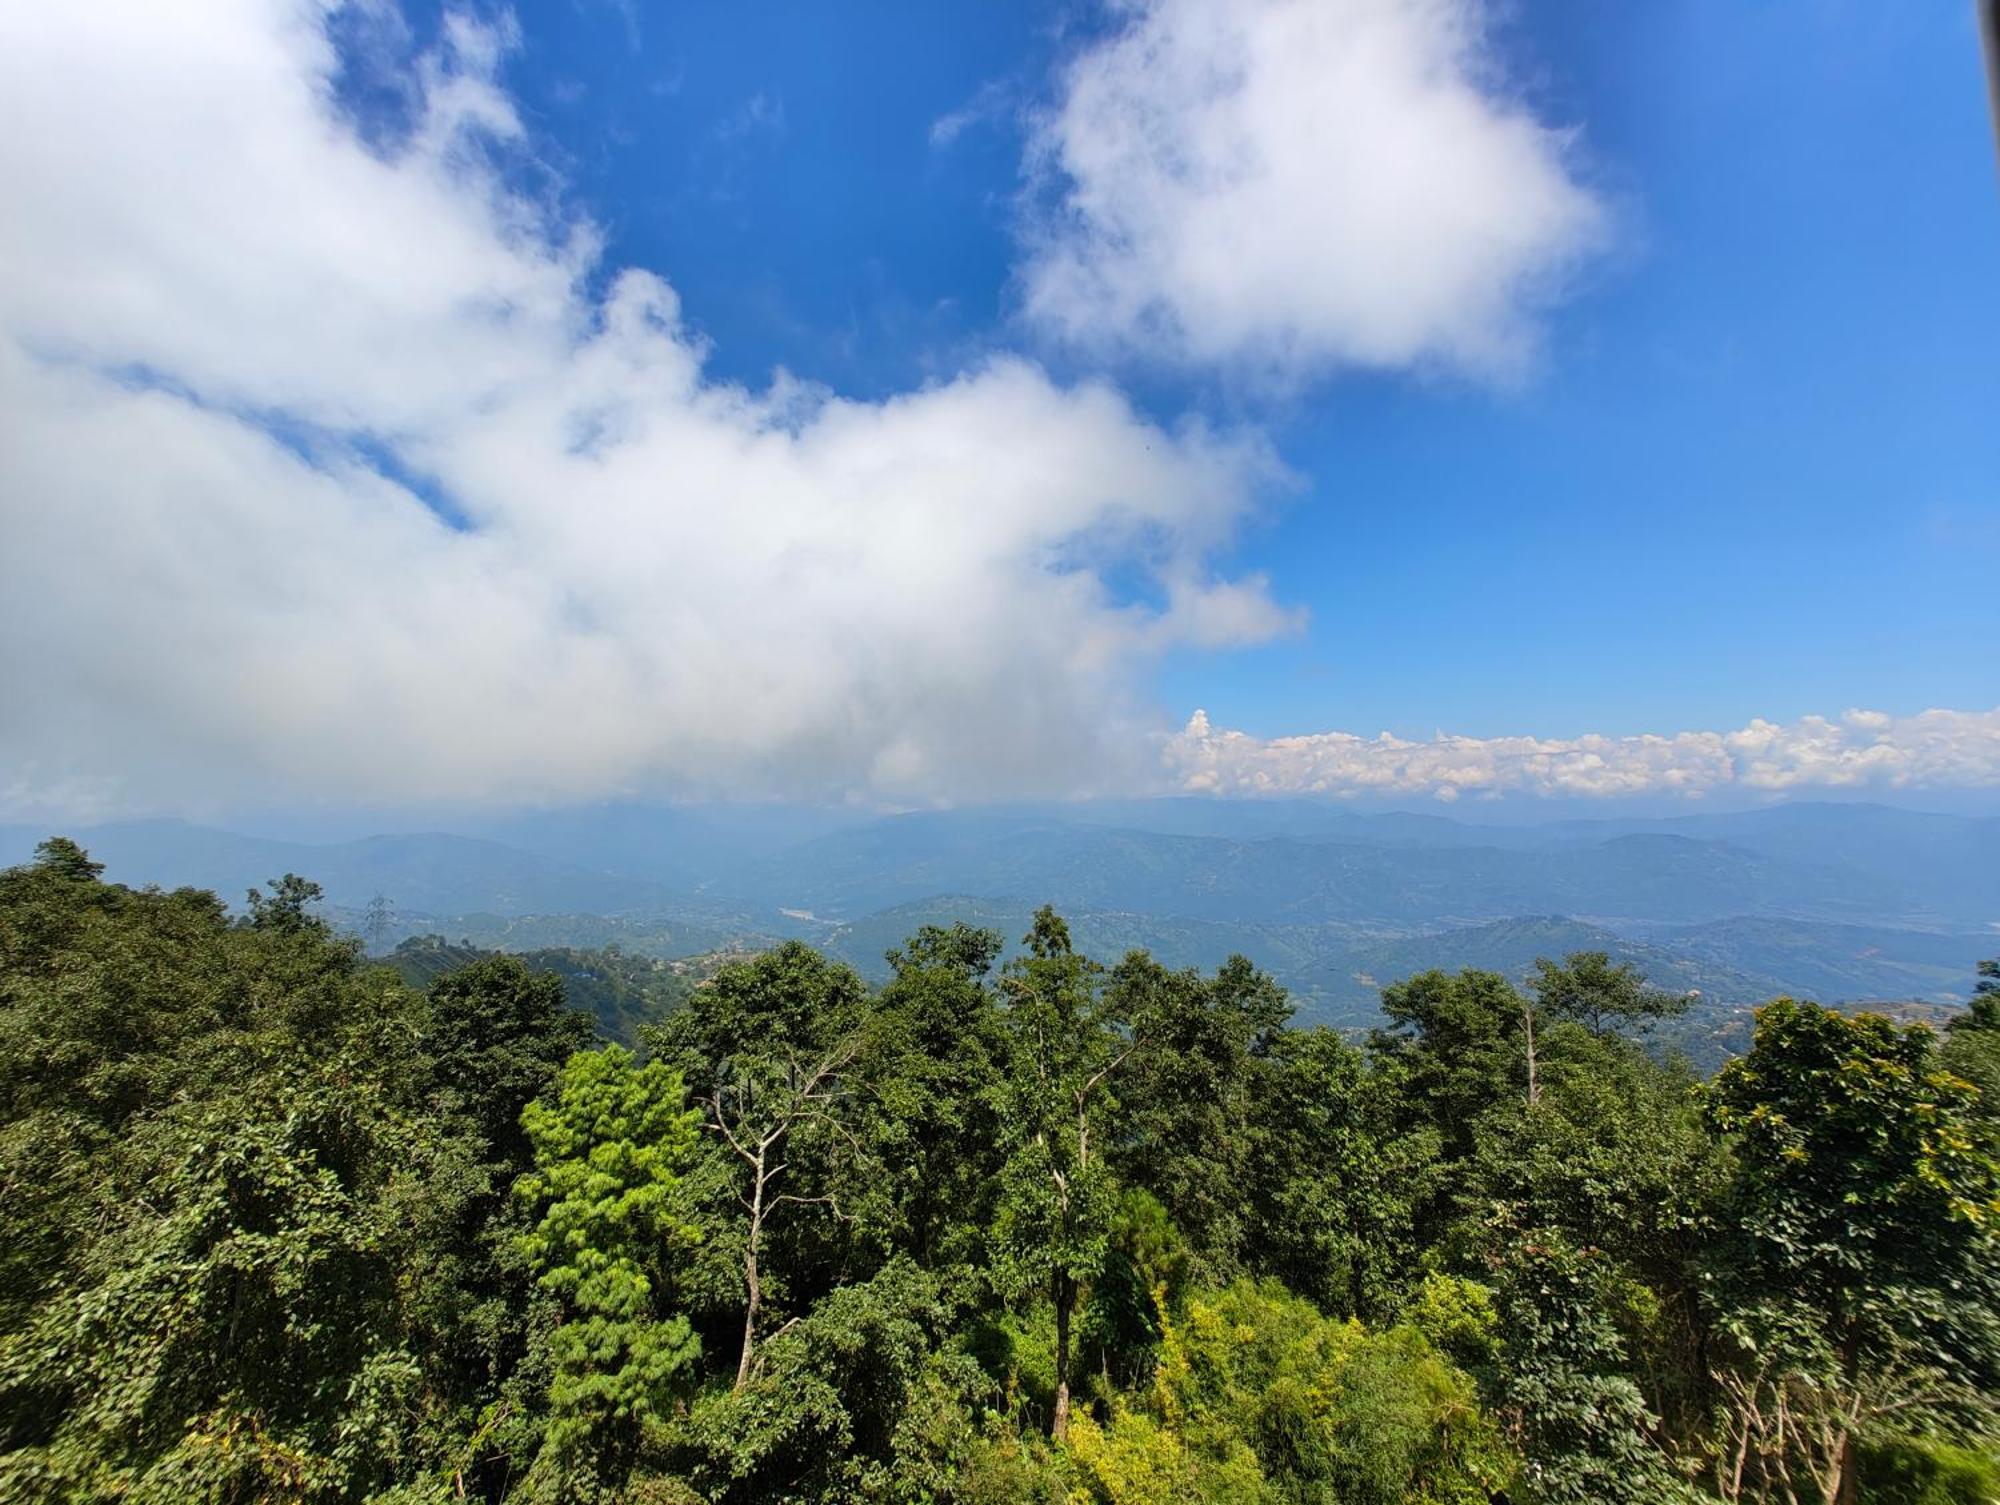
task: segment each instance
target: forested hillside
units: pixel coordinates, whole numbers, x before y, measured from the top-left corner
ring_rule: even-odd
[[[376,964],[317,915],[315,885],[286,876],[233,915],[213,892],[120,887],[74,842],[51,840],[0,885],[0,1499],[29,1501],[992,1502],[1433,1502],[1992,1502],[2000,1487],[2000,966],[1944,1032],[1779,999],[1760,1010],[1746,1052],[1706,1082],[1643,1043],[1688,1002],[1599,951],[1539,960],[1521,981],[1488,970],[1424,971],[1384,989],[1383,1026],[1362,1043],[1295,1025],[1287,993],[1250,961],[1171,969],[1142,951],[1092,957],[1047,907],[1018,934],[932,923],[894,941],[882,985],[797,940],[687,976],[635,959],[548,957],[553,970],[429,941]]]
[[[520,963],[533,972],[553,974],[560,982],[567,1007],[590,1017],[596,1033],[609,1041],[635,1045],[641,1027],[658,1021],[684,1003],[692,985],[712,969],[697,963],[675,963],[626,954],[616,949],[585,951],[568,948],[543,948],[518,953]],[[433,987],[440,979],[499,960],[502,954],[429,936],[405,941],[386,959],[405,983],[420,989]]]

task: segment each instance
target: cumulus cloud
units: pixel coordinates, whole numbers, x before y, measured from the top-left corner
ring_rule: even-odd
[[[649,271],[606,266],[592,226],[523,191],[524,128],[496,78],[507,32],[453,16],[435,53],[402,66],[408,128],[365,140],[335,104],[343,58],[328,35],[334,0],[212,0],[198,7],[107,1],[10,8],[0,31],[0,622],[0,800],[9,810],[85,814],[266,798],[510,802],[666,792],[918,799],[1043,791],[1130,777],[1152,723],[1130,694],[1137,666],[1177,645],[1253,642],[1292,625],[1260,580],[1219,578],[1211,563],[1278,469],[1254,437],[1151,424],[1106,385],[1058,385],[1031,362],[1002,358],[890,400],[858,403],[780,376],[757,390],[715,380],[668,284]]]
[[[1437,737],[1427,742],[1335,732],[1266,739],[1214,728],[1201,710],[1166,745],[1165,760],[1181,788],[1223,794],[1425,795],[1449,802],[1464,796],[1527,795],[1597,797],[1667,794],[1695,798],[1731,787],[1764,793],[1809,789],[2000,787],[2000,709],[1980,712],[1935,709],[1904,717],[1851,709],[1836,720],[1812,715],[1784,725],[1757,718],[1739,730],[1617,737],[1590,735],[1572,739]]]
[[[1132,347],[1175,360],[1229,365],[1288,382],[1335,366],[1388,367],[1423,361],[1490,378],[1514,374],[1533,345],[1536,315],[1581,257],[1603,240],[1606,213],[1573,172],[1571,138],[1541,120],[1504,84],[1483,27],[1482,0],[1124,0],[1113,33],[1075,56],[1033,138],[1034,164],[1055,207],[1034,222],[1024,278],[1027,312],[1051,330],[1088,346]]]

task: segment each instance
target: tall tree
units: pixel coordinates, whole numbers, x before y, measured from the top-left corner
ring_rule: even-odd
[[[1867,1014],[1852,1017],[1782,998],[1759,1010],[1752,1049],[1720,1072],[1709,1095],[1710,1117],[1732,1142],[1738,1170],[1730,1213],[1737,1238],[1722,1248],[1724,1288],[1734,1300],[1725,1324],[1746,1354],[1789,1353],[1791,1369],[1837,1408],[1907,1363],[1912,1349],[1949,1374],[1987,1388],[2000,1371],[2000,1163],[1972,1127],[1976,1089],[1943,1068],[1931,1030]],[[1828,1501],[1849,1499],[1855,1487],[1855,1437],[1844,1431],[1822,1477]]]
[[[786,1049],[781,1059],[737,1060],[701,1100],[706,1110],[705,1126],[719,1136],[740,1163],[742,1179],[744,1318],[734,1385],[740,1391],[750,1380],[758,1349],[765,1291],[763,1261],[768,1224],[788,1207],[819,1206],[840,1217],[839,1191],[823,1183],[811,1190],[795,1190],[803,1178],[789,1173],[807,1127],[826,1131],[858,1152],[860,1143],[842,1119],[849,1095],[842,1078],[861,1048],[859,1035],[848,1035],[809,1055]]]
[[[593,1043],[591,1019],[568,1007],[562,980],[551,972],[535,972],[514,956],[493,956],[436,978],[427,991],[426,1052],[433,1062],[432,1090],[451,1096],[458,1110],[468,1115],[490,1147],[490,1158],[517,1173],[527,1168],[530,1147],[521,1120],[523,1110],[553,1084],[570,1056]]]
[[[1292,1010],[1284,991],[1240,956],[1231,958],[1213,977],[1170,971],[1141,951],[1130,955],[1110,974],[1107,1004],[1112,1016],[1128,1022],[1139,1045],[1124,1074],[1120,1095],[1122,1128],[1114,1150],[1121,1178],[1158,1196],[1174,1223],[1188,1235],[1205,1274],[1226,1279],[1235,1274],[1249,1214],[1245,1173],[1253,1111],[1270,1053]]]
[[[1071,1396],[1072,1327],[1080,1296],[1103,1262],[1117,1201],[1106,1153],[1116,1110],[1112,1081],[1131,1056],[1135,1043],[1107,1008],[1099,968],[1074,950],[1066,923],[1046,905],[1034,917],[1024,956],[1009,964],[1001,978],[1009,1061],[1002,1089],[1003,1131],[1009,1152],[1002,1178],[996,1230],[1004,1267],[1017,1287],[1045,1291],[1054,1311],[1054,1401],[1048,1429],[1057,1441],[1067,1435]]]
[[[1535,1038],[1533,1004],[1502,975],[1470,968],[1452,975],[1433,969],[1383,989],[1382,1008],[1391,1026],[1370,1036],[1375,1058],[1397,1076],[1407,1124],[1432,1124],[1444,1137],[1448,1152],[1456,1159],[1470,1152],[1478,1117],[1496,1107],[1524,1104],[1538,1094],[1540,1069]]]
[[[867,1120],[863,1130],[891,1185],[895,1240],[919,1262],[969,1298],[992,1208],[993,1188],[999,1167],[999,1131],[994,1093],[1006,1048],[989,977],[1003,944],[999,933],[958,924],[950,927],[925,926],[887,957],[894,972],[876,1002],[863,1064],[868,1083]]]
[[[1629,963],[1613,963],[1604,951],[1582,951],[1569,954],[1561,964],[1539,957],[1527,985],[1541,1009],[1550,1018],[1574,1020],[1599,1035],[1686,1013],[1690,998],[1649,986],[1644,974]]]
[[[619,1489],[638,1456],[648,1427],[663,1417],[677,1381],[690,1373],[700,1348],[686,1317],[660,1309],[661,1296],[672,1289],[672,1261],[698,1234],[676,1212],[674,1192],[697,1146],[699,1113],[687,1108],[681,1078],[660,1061],[639,1065],[628,1050],[613,1045],[572,1055],[551,1098],[529,1104],[522,1124],[533,1146],[535,1169],[519,1181],[516,1194],[539,1215],[520,1243],[543,1288],[561,1299],[566,1319],[550,1335],[549,1423],[546,1441],[533,1466],[539,1492],[552,1499],[574,1498],[596,1488]]]
[[[1242,1173],[1248,1215],[1243,1260],[1253,1272],[1276,1277],[1332,1315],[1378,1318],[1392,1311],[1402,1289],[1419,1274],[1420,1224],[1426,1211],[1442,1194],[1441,1136],[1433,1126],[1410,1128],[1399,1122],[1396,1075],[1370,1072],[1361,1053],[1330,1030],[1283,1032],[1259,1076],[1250,1108],[1249,1147]]]
[[[722,971],[648,1036],[661,1054],[684,1070],[710,1142],[716,1253],[728,1251],[736,1266],[730,1278],[740,1299],[741,1328],[734,1382],[740,1390],[751,1378],[773,1296],[799,1286],[796,1316],[811,1302],[810,1286],[829,1286],[841,1273],[840,1239],[810,1238],[798,1215],[807,1208],[819,1213],[818,1225],[854,1226],[866,1203],[871,1226],[886,1192],[879,1177],[863,1169],[868,1149],[855,1128],[860,1106],[850,1075],[865,1043],[866,989],[853,971],[794,941]],[[780,1236],[788,1239],[786,1269],[772,1265],[772,1245]]]

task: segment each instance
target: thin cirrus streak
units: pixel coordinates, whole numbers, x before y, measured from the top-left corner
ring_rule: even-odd
[[[1835,719],[1810,715],[1785,724],[1757,718],[1741,729],[1616,737],[1590,734],[1575,738],[1438,736],[1428,741],[1333,732],[1264,739],[1213,727],[1202,710],[1165,743],[1164,756],[1174,782],[1188,790],[1224,794],[1424,795],[1448,802],[1467,796],[1527,795],[1597,797],[1661,794],[1697,797],[1730,788],[1773,793],[1805,789],[2000,787],[2000,708],[1984,711],[1932,709],[1904,717],[1853,708]]]

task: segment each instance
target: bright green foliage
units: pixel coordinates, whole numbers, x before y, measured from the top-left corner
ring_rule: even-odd
[[[521,1119],[533,1147],[536,1170],[519,1181],[517,1195],[541,1210],[540,1221],[520,1242],[543,1288],[561,1297],[567,1319],[548,1338],[552,1372],[547,1452],[537,1465],[544,1474],[567,1477],[585,1461],[602,1477],[630,1465],[649,1425],[663,1416],[676,1383],[696,1360],[699,1348],[686,1319],[660,1310],[671,1280],[670,1260],[695,1232],[677,1218],[673,1197],[680,1173],[694,1156],[699,1115],[685,1108],[680,1077],[659,1062],[638,1065],[628,1050],[612,1045],[575,1054],[564,1068],[553,1102],[531,1103]]]
[[[1372,1333],[1355,1321],[1331,1322],[1275,1284],[1240,1282],[1224,1290],[1191,1296],[1179,1319],[1166,1322],[1162,1356],[1146,1406],[1115,1405],[1107,1428],[1078,1420],[1076,1453],[1097,1498],[1109,1502],[1224,1500],[1306,1502],[1330,1498],[1359,1505],[1482,1505],[1512,1474],[1512,1457],[1479,1407],[1473,1384],[1412,1328]]]
[[[1944,1359],[1985,1372],[1995,1359],[1992,1311],[1966,1311],[1963,1299],[1990,1297],[2000,1253],[2000,1165],[1973,1129],[1975,1090],[1943,1067],[1930,1029],[1779,1000],[1760,1010],[1754,1048],[1720,1073],[1709,1096],[1711,1117],[1733,1142],[1738,1168],[1730,1208],[1744,1236],[1736,1273],[1746,1299],[1809,1304],[1823,1317],[1827,1337],[1849,1370],[1901,1339],[1917,1339]]]
[[[1257,1505],[1276,1498],[1267,1486],[1254,1453],[1239,1441],[1221,1457],[1206,1456],[1194,1449],[1183,1435],[1145,1411],[1119,1404],[1103,1426],[1086,1416],[1076,1420],[1071,1438],[1072,1452],[1092,1498],[1110,1505]]]
[[[1464,1368],[1487,1368],[1495,1361],[1498,1349],[1498,1317],[1491,1288],[1463,1277],[1431,1273],[1418,1284],[1401,1311],[1400,1322],[1414,1329],[1439,1351]]]
[[[1874,1505],[1989,1505],[2000,1496],[2000,1450],[1981,1450],[1913,1439],[1901,1439],[1862,1450],[1858,1470],[1862,1498]]]

